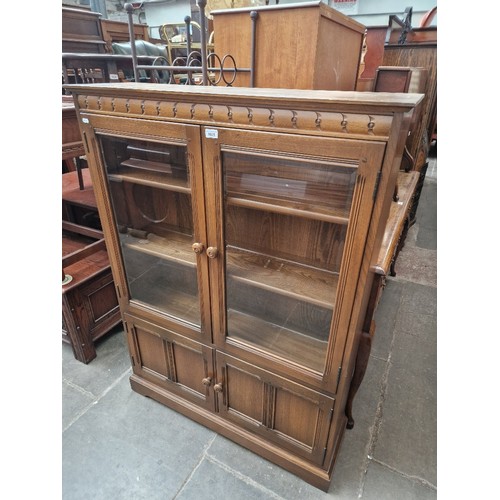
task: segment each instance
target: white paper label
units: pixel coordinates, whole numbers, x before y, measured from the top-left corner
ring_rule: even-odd
[[[218,130],[216,129],[205,129],[205,134],[206,138],[217,139],[218,137]]]
[[[87,118],[82,118],[82,122],[86,124],[87,124],[89,123],[89,119]]]

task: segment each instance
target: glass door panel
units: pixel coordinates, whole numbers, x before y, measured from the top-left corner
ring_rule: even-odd
[[[224,194],[224,219],[226,282],[227,336],[263,351],[274,354],[290,362],[321,373],[324,367],[349,216],[356,180],[357,169],[353,162],[332,161],[315,157],[298,157],[231,151],[222,151]]]
[[[120,236],[121,248],[131,301],[136,302],[199,327],[201,322],[196,255],[191,247],[195,241],[190,172],[186,145],[108,136],[102,135],[99,140],[103,155],[116,225]]]

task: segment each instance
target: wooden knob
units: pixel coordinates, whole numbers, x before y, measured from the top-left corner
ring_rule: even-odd
[[[210,386],[211,382],[211,377],[207,377],[202,379],[202,384],[206,386]]]
[[[219,393],[222,392],[223,388],[222,384],[220,383],[214,385],[214,391]]]
[[[192,244],[192,248],[194,252],[198,254],[202,253],[204,249],[204,245],[202,243],[196,242]]]
[[[208,247],[207,250],[207,254],[209,258],[213,259],[217,257],[218,253],[218,249],[215,247]]]

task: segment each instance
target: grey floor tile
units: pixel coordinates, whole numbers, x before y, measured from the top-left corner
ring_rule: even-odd
[[[402,292],[404,284],[390,278],[388,278],[376,311],[374,317],[376,327],[372,344],[371,356],[387,360],[389,357],[393,336],[394,328],[398,315]]]
[[[126,342],[125,334],[122,326],[118,325],[104,337],[97,341],[96,346],[97,357],[89,363],[85,364],[75,359],[72,352],[71,347],[67,344],[62,344],[63,379],[97,396],[107,389],[126,369],[130,367],[130,359]]]
[[[436,230],[433,228],[429,228],[423,225],[419,225],[417,236],[417,243],[418,247],[427,249],[437,251],[437,239]]]
[[[221,436],[217,436],[207,451],[207,458],[225,468],[236,471],[247,479],[250,483],[261,485],[265,491],[271,492],[278,497],[291,500],[308,498],[312,500],[325,498],[325,493],[303,481],[296,476],[244,448]]]
[[[434,500],[438,497],[436,490],[417,479],[406,477],[382,465],[372,461],[369,465],[363,492],[361,498],[364,500]]]
[[[73,386],[63,380],[62,387],[62,428],[64,429],[86,409],[95,399],[95,397],[81,388]]]
[[[246,500],[281,499],[281,498],[258,483],[251,480],[235,470],[222,465],[205,458],[196,469],[191,477],[177,496],[175,500],[192,500],[196,499],[211,500],[231,499],[232,500]]]
[[[353,418],[355,422],[354,429],[358,430],[362,428],[366,434],[365,439],[369,440],[369,429],[375,419],[381,395],[383,379],[387,364],[387,362],[378,358],[371,356],[369,360],[365,375],[356,395],[353,402]]]
[[[396,278],[420,284],[437,287],[437,251],[433,250],[425,249],[414,246],[405,245],[399,255],[396,264]]]
[[[131,390],[127,376],[125,376],[63,433],[62,452],[62,479],[64,500],[89,499],[116,500],[159,499],[172,498],[189,476],[201,457],[203,450],[213,438],[214,433],[164,406]]]
[[[426,312],[410,311],[406,311],[405,313],[398,316],[395,326],[395,329],[400,332],[415,336],[424,341],[431,342],[434,344],[434,350],[436,350],[435,344],[436,340],[437,320],[435,314],[427,314]]]
[[[373,454],[374,458],[405,474],[422,479],[432,484],[437,484],[437,379],[435,346],[410,335],[402,333],[396,337],[393,360],[389,373],[383,409],[383,414]]]
[[[409,312],[419,313],[436,316],[437,312],[437,291],[435,287],[423,285],[416,283],[405,283],[402,294],[401,301],[401,309],[400,314],[406,314]]]

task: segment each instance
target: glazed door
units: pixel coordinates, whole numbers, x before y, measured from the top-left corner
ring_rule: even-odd
[[[181,333],[211,342],[208,278],[208,264],[203,253],[206,239],[200,133],[200,127],[131,120],[91,117],[95,134],[91,142],[101,171],[104,175],[103,189],[109,193],[110,205],[109,235],[105,240],[115,242],[116,252],[122,263],[116,266],[117,280],[125,290],[125,308],[134,314],[148,318],[159,317]]]
[[[207,190],[213,191],[216,197],[214,210],[209,211],[209,249],[211,281],[213,296],[214,338],[220,348],[252,362],[324,387],[324,379],[337,369],[333,354],[335,341],[342,342],[346,335],[374,200],[375,187],[384,152],[382,143],[257,132],[205,129],[204,156]]]

